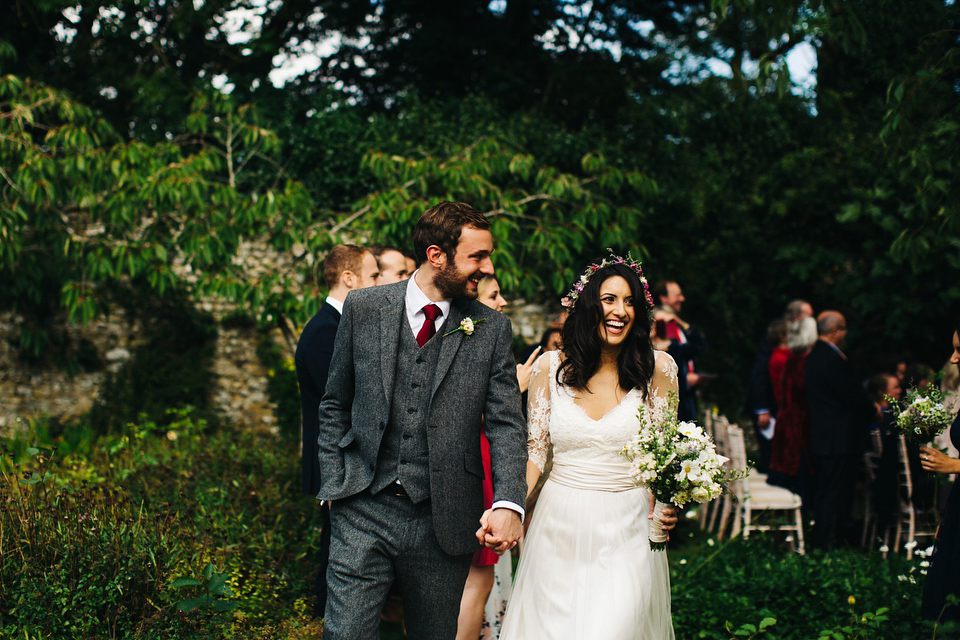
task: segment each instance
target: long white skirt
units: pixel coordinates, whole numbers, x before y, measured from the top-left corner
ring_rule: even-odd
[[[568,487],[548,479],[540,495],[524,545],[513,590],[499,640],[668,640],[674,638],[670,607],[669,572],[666,553],[650,551],[648,539],[649,493],[645,490],[608,491]]]

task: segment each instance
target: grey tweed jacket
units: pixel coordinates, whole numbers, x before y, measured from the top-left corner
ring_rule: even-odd
[[[432,516],[439,544],[445,552],[457,555],[477,550],[475,534],[482,511],[482,467],[480,455],[480,436],[483,425],[490,443],[495,500],[507,500],[522,506],[525,497],[526,435],[513,355],[511,325],[507,318],[474,300],[453,300],[449,316],[434,339],[442,340],[426,422]],[[352,291],[346,299],[336,341],[326,390],[319,408],[319,459],[322,481],[318,498],[336,501],[365,491],[373,481],[381,438],[390,415],[400,331],[411,331],[404,308],[406,282]],[[444,336],[469,316],[475,322],[475,332],[468,336],[461,330]]]

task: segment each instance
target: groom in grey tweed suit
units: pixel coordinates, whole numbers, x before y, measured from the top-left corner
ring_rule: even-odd
[[[499,552],[513,547],[522,535],[522,502],[525,496],[526,429],[522,418],[509,320],[475,300],[481,276],[492,274],[493,241],[487,220],[468,204],[443,202],[423,213],[414,230],[414,248],[421,267],[409,281],[349,293],[339,327],[327,387],[319,410],[320,499],[331,501],[332,534],[324,633],[325,640],[373,640],[378,638],[379,615],[391,584],[396,579],[403,597],[406,628],[411,639],[451,640],[456,634],[459,605],[472,554],[479,546],[476,533],[483,513],[485,544]],[[494,489],[494,508],[484,514],[480,449],[481,427],[490,441]],[[460,323],[471,320],[472,331]]]

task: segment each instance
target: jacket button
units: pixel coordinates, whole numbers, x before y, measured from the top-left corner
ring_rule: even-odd
[[[402,459],[399,461],[401,465],[403,465],[407,464],[407,460],[406,459]]]
[[[405,441],[413,436],[409,433],[404,433],[402,437]]]
[[[385,422],[381,422],[379,425],[379,428],[381,431],[385,429]]]
[[[416,382],[414,382],[411,384],[411,388],[415,389],[418,388],[419,388],[420,384]]]
[[[423,361],[425,360],[421,357],[417,357],[415,361],[418,364],[425,362]]]
[[[409,407],[407,410],[409,415],[410,414],[414,413],[418,410],[417,409],[413,407]]]

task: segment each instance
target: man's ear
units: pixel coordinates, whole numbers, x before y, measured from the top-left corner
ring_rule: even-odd
[[[346,288],[350,290],[354,289],[356,278],[355,274],[352,271],[346,270],[340,273],[340,281],[342,285]]]
[[[426,250],[426,262],[436,269],[441,269],[446,266],[447,260],[447,255],[438,245],[430,245]]]

